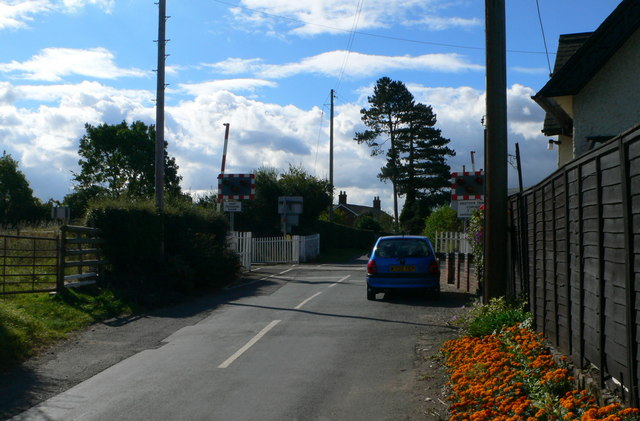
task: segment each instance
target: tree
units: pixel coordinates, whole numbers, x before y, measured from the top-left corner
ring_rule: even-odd
[[[8,225],[14,226],[21,222],[35,222],[46,218],[46,206],[33,196],[33,192],[25,176],[18,168],[18,162],[5,152],[0,159],[0,223],[4,226]]]
[[[95,127],[89,124],[85,125],[86,133],[80,140],[79,149],[80,161],[80,173],[74,173],[75,191],[101,190],[110,197],[117,197],[124,194],[134,197],[148,198],[154,196],[155,184],[155,126],[145,124],[139,121],[133,122],[130,126],[124,121],[116,125],[103,124]],[[169,196],[177,196],[181,194],[180,183],[181,178],[178,174],[178,168],[174,158],[167,156],[165,142],[165,190]]]
[[[383,180],[390,180],[393,188],[394,204],[394,218],[397,225],[398,221],[398,187],[397,183],[399,162],[400,157],[398,149],[397,131],[405,120],[404,115],[413,107],[414,101],[413,96],[401,81],[393,81],[387,77],[382,77],[377,81],[373,95],[368,97],[369,109],[364,108],[360,110],[362,121],[369,128],[363,132],[356,132],[354,139],[359,143],[366,143],[372,150],[371,155],[375,156],[382,153],[384,145],[389,142],[387,153],[387,163],[378,176]],[[381,135],[387,138],[380,141]]]
[[[431,107],[417,102],[405,116],[405,126],[398,131],[398,149],[402,158],[398,168],[398,182],[400,193],[406,197],[402,213],[400,219],[404,227],[415,233],[422,231],[425,218],[431,210],[446,203],[449,197],[450,181],[450,168],[446,161],[446,157],[455,156],[455,151],[446,146],[451,142],[441,135],[441,130],[435,128],[437,118]]]
[[[377,82],[373,96],[369,97],[370,110],[361,109],[362,119],[368,130],[356,133],[355,140],[360,143],[365,143],[372,148],[372,155],[379,155],[388,140],[387,161],[379,175],[379,179],[392,181],[394,192],[394,216],[397,224],[398,219],[397,196],[405,196],[405,203],[400,218],[404,227],[419,233],[423,228],[424,218],[432,208],[446,202],[446,188],[450,187],[449,176],[450,168],[446,163],[446,157],[455,155],[455,151],[447,147],[450,140],[442,136],[440,130],[435,128],[436,118],[431,107],[420,103],[415,103],[413,96],[402,82],[383,77]],[[387,138],[383,141],[379,141],[382,136]]]
[[[433,240],[435,237],[436,232],[460,232],[463,228],[461,221],[457,217],[457,212],[448,205],[439,207],[435,210],[427,217],[425,221],[423,235]]]
[[[278,196],[300,196],[304,197],[303,213],[300,217],[300,229],[304,229],[313,225],[318,219],[320,215],[331,203],[331,187],[328,180],[322,180],[310,175],[303,167],[290,166],[287,172],[280,174],[273,168],[261,168],[256,171],[256,200],[243,201],[243,211],[236,216],[235,222],[238,229],[266,235],[274,235],[280,232],[280,216],[278,212]]]

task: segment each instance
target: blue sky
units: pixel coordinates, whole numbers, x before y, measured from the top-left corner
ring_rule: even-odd
[[[392,205],[391,186],[376,179],[382,160],[370,157],[368,148],[353,141],[354,132],[363,130],[359,110],[365,106],[377,79],[384,76],[404,82],[417,100],[433,107],[438,119],[437,124],[458,154],[449,161],[453,171],[471,168],[470,151],[476,151],[476,169],[482,168],[482,117],[484,113],[484,1],[474,0],[167,0],[167,47],[166,138],[180,168],[183,189],[194,194],[210,193],[220,169],[225,123],[231,123],[226,172],[247,172],[265,165],[285,170],[290,165],[301,165],[317,177],[328,177],[329,91],[335,89],[335,188],[347,191],[350,203],[370,205],[374,196],[380,196],[385,210]],[[157,54],[158,7],[153,0],[0,0],[0,139],[2,149],[18,160],[37,197],[60,199],[71,190],[72,173],[78,170],[77,141],[84,133],[84,125],[140,120],[154,124]],[[556,169],[557,152],[547,150],[546,138],[540,133],[544,114],[529,98],[547,82],[549,69],[535,0],[507,1],[509,152],[514,154],[514,143],[520,143],[525,184],[532,185]],[[538,0],[552,67],[559,34],[594,31],[620,2],[616,0]],[[509,186],[516,186],[517,178],[511,168]]]

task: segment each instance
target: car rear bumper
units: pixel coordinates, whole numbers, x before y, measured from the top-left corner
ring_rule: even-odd
[[[439,275],[407,276],[387,275],[377,276],[367,275],[367,285],[372,288],[379,289],[406,288],[414,288],[439,289]]]

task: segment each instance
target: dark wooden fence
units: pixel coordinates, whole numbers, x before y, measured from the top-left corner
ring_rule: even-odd
[[[88,283],[95,283],[100,273],[100,269],[106,262],[100,258],[102,253],[99,247],[103,240],[99,236],[99,231],[94,228],[71,226],[62,226],[59,233],[53,232],[44,233],[40,235],[0,235],[0,294],[11,294],[62,291],[64,289],[84,285]]]
[[[561,168],[536,186],[509,198],[511,256],[509,293],[527,295],[536,326],[563,353],[572,357],[573,362],[583,368],[597,368],[601,385],[613,388],[630,404],[637,406],[640,375],[638,368],[638,329],[640,253],[640,125]]]

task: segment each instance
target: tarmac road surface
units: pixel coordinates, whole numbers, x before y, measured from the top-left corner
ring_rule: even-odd
[[[455,336],[455,331],[445,323],[458,310],[457,306],[404,294],[385,297],[379,293],[379,301],[367,301],[365,293],[365,273],[363,264],[348,265],[306,265],[269,267],[259,276],[230,287],[226,299],[219,303],[200,322],[180,328],[155,347],[137,352],[74,386],[15,416],[11,420],[279,420],[399,420],[420,419],[416,392],[416,342],[432,333],[434,340],[426,340],[437,349],[443,338]],[[242,294],[250,288],[253,294]]]

